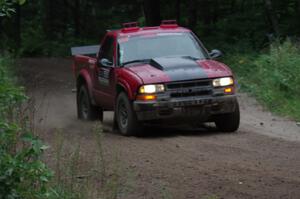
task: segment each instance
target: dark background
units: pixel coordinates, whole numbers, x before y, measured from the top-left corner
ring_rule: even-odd
[[[159,25],[162,19],[176,19],[180,25],[191,28],[209,48],[219,48],[224,51],[243,51],[263,49],[272,39],[289,37],[296,38],[300,32],[300,0],[177,0],[112,0],[108,1],[90,0],[28,0],[21,6],[17,4],[13,5],[16,11],[12,16],[0,17],[0,42],[1,50],[15,53],[22,56],[64,56],[69,55],[69,47],[74,46],[99,43],[102,37],[107,29],[120,28],[123,22],[137,21],[142,25],[152,26]]]

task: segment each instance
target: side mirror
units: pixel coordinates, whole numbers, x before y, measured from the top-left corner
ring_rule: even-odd
[[[99,62],[100,65],[106,67],[110,67],[114,64],[112,62],[105,58],[102,58]]]
[[[219,58],[223,56],[223,53],[219,50],[215,49],[213,50],[209,53],[209,54],[212,59],[214,59]]]

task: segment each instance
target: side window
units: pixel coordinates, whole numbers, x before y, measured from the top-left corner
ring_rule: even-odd
[[[105,40],[100,50],[100,57],[99,57],[100,59],[105,58],[112,62],[113,62],[113,56],[114,52],[113,54],[114,46],[114,38],[112,36],[108,36]]]

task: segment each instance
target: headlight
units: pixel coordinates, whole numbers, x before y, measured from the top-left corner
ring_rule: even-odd
[[[213,85],[214,87],[218,87],[229,86],[234,84],[234,82],[233,78],[229,77],[225,77],[223,78],[214,79],[213,81]]]
[[[146,94],[157,93],[164,92],[165,90],[165,88],[163,84],[159,84],[155,85],[145,85],[140,87],[139,89],[139,93],[142,94]]]

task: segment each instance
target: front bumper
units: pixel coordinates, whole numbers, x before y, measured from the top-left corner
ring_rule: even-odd
[[[214,115],[234,112],[236,108],[237,104],[237,99],[235,95],[228,95],[226,96],[219,96],[197,97],[192,97],[176,99],[171,99],[167,101],[151,101],[147,102],[141,101],[134,101],[133,104],[134,111],[136,112],[138,120],[143,121],[147,121],[160,119],[181,118],[187,119],[188,118],[197,118],[197,121],[201,121],[205,122]]]

